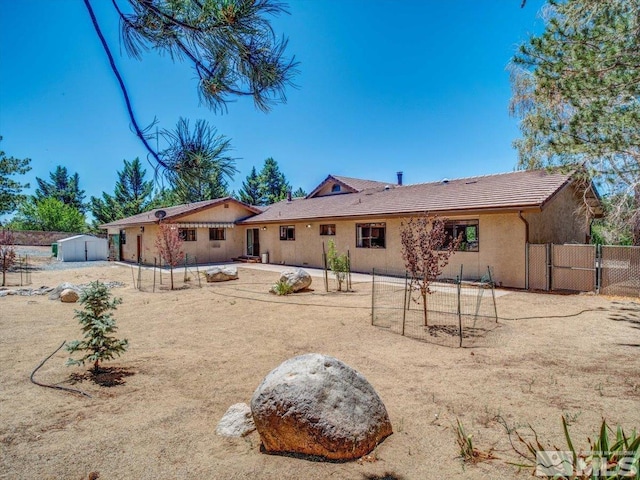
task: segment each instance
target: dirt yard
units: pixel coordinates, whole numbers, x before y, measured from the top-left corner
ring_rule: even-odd
[[[506,462],[522,462],[510,445],[506,428],[534,426],[543,442],[563,447],[561,415],[567,416],[576,446],[586,447],[586,438],[595,434],[603,418],[628,430],[640,426],[640,302],[583,295],[567,296],[513,292],[498,298],[498,313],[501,318],[501,342],[490,348],[447,348],[409,339],[370,325],[370,283],[354,283],[354,293],[325,293],[318,278],[314,280],[313,291],[280,298],[266,293],[278,273],[240,268],[240,280],[176,291],[142,292],[133,289],[132,270],[111,264],[105,267],[33,272],[32,287],[55,286],[62,282],[83,283],[95,280],[124,282],[127,286],[111,290],[124,301],[115,313],[121,337],[130,340],[129,352],[104,366],[112,367],[111,387],[80,379],[85,368],[64,366],[68,355],[61,349],[36,375],[37,381],[83,389],[91,398],[30,384],[29,373],[65,340],[81,339],[80,326],[73,316],[77,305],[48,300],[46,296],[9,296],[0,299],[0,479],[169,479],[180,478],[221,479],[467,479],[530,478],[530,471],[521,472]],[[363,374],[379,393],[389,412],[394,431],[365,462],[325,463],[261,453],[258,433],[236,440],[216,436],[215,427],[229,405],[248,401],[263,377],[284,360],[311,351],[335,356]],[[458,418],[473,437],[474,446],[499,458],[474,465],[461,461],[453,427]]]

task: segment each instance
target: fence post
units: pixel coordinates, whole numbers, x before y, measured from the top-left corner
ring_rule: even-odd
[[[348,248],[347,253],[347,265],[348,269],[347,286],[347,291],[351,291],[351,270],[350,255],[350,251]]]
[[[199,266],[197,260],[197,256],[193,258],[195,258],[196,272],[196,273],[198,280],[199,288],[201,288],[201,278],[199,274]]]
[[[155,293],[156,279],[156,265],[157,261],[156,257],[154,257],[154,261],[153,278],[153,284],[152,293]]]
[[[596,276],[596,294],[600,294],[602,278],[602,269],[603,265],[602,254],[602,245],[598,244],[596,246],[596,256],[595,260]]]
[[[138,265],[138,290],[141,290],[141,260],[140,258]]]
[[[131,265],[132,281],[135,290],[136,289],[137,289],[135,278],[134,269],[133,270],[133,265]]]
[[[529,290],[529,283],[530,263],[530,251],[529,242],[526,242],[525,247],[525,290]]]
[[[463,334],[462,327],[461,304],[461,284],[463,276],[463,264],[460,267],[460,273],[457,279],[457,310],[459,326],[459,347],[463,347]]]
[[[327,259],[324,242],[322,242],[322,253],[324,272],[324,278],[325,292],[329,292],[328,285],[328,270]]]
[[[496,301],[494,284],[491,273],[490,266],[487,267],[488,271],[488,274],[491,287],[493,304],[494,308],[495,319],[496,323],[498,322],[498,318],[497,307]]]
[[[407,309],[406,308],[407,300],[408,278],[408,272],[409,271],[405,270],[405,280],[404,295],[403,306],[402,327],[402,336],[404,336],[405,332],[406,313]]]
[[[375,311],[374,307],[375,303],[375,268],[373,268],[372,271],[372,293],[371,314],[371,321],[372,325],[375,325],[374,321],[375,317]]]
[[[547,244],[546,254],[547,260],[547,288],[550,292],[553,288],[553,244]]]

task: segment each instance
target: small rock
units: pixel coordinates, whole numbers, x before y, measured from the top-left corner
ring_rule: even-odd
[[[229,407],[228,409],[221,419],[216,428],[216,432],[218,435],[230,437],[242,437],[252,432],[256,429],[249,405],[245,403],[238,403]]]
[[[66,289],[61,292],[60,297],[61,302],[68,303],[74,303],[78,301],[79,297],[79,295],[75,290],[71,289]]]
[[[206,279],[208,283],[226,281],[238,279],[238,274],[236,266],[214,266],[205,272]]]

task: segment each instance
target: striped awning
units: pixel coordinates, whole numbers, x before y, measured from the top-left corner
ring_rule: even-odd
[[[234,228],[235,224],[231,222],[175,222],[174,224],[181,228]]]

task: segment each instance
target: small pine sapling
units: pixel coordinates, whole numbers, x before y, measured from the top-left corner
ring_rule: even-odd
[[[342,285],[346,278],[349,271],[349,259],[347,255],[338,253],[334,241],[330,240],[328,244],[327,260],[328,266],[336,277],[338,287],[337,291],[342,291]]]
[[[85,353],[83,357],[77,360],[72,358],[68,358],[67,365],[83,365],[87,362],[93,362],[93,369],[95,373],[99,372],[99,366],[102,361],[112,360],[115,356],[119,356],[127,350],[128,344],[128,339],[121,340],[111,335],[118,329],[110,311],[116,309],[122,302],[121,298],[112,298],[107,286],[98,281],[94,281],[81,295],[79,300],[84,310],[75,310],[75,316],[82,326],[84,337],[82,341],[75,340],[67,344],[67,351],[74,353],[80,351]]]
[[[11,269],[15,262],[16,256],[14,244],[15,244],[15,238],[13,234],[10,230],[2,230],[0,233],[0,267],[2,270],[2,286],[6,286],[6,272]]]
[[[461,236],[455,239],[446,233],[446,219],[435,217],[431,218],[426,214],[420,217],[411,218],[401,226],[401,233],[402,255],[405,263],[405,267],[409,273],[412,284],[417,285],[422,301],[424,321],[424,325],[428,327],[427,310],[427,296],[432,293],[430,286],[441,274],[461,241]]]
[[[182,251],[183,241],[179,234],[178,226],[165,223],[160,223],[155,243],[159,256],[170,266],[171,290],[175,289],[174,288],[173,270],[184,258],[184,252]]]

